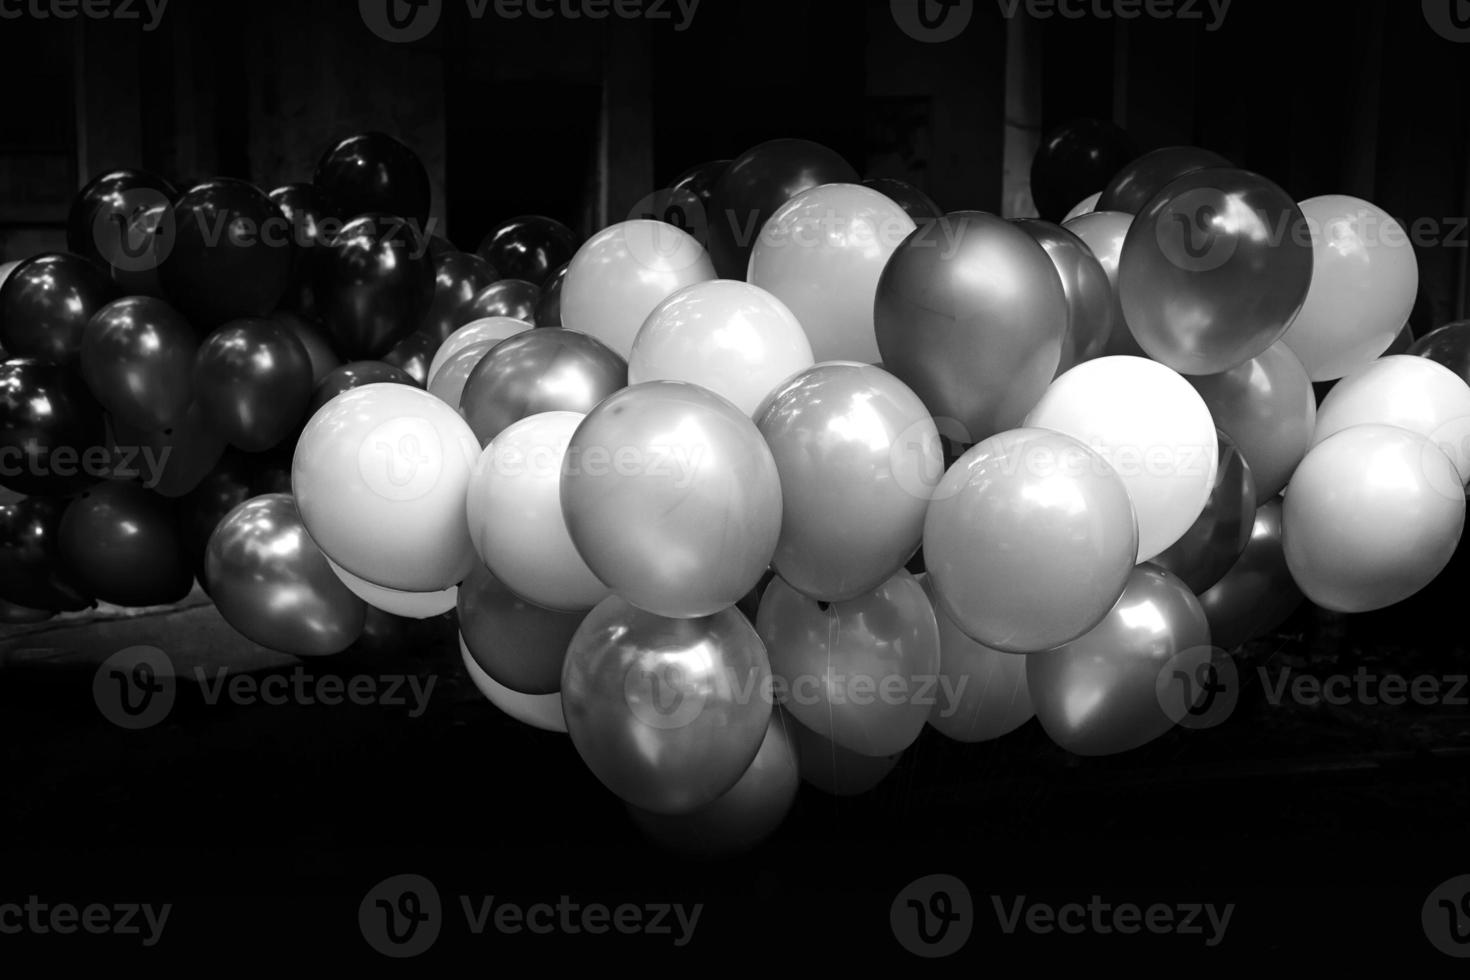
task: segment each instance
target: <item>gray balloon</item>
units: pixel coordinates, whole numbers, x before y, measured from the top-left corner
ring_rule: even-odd
[[[483,447],[508,426],[523,418],[548,411],[570,411],[586,414],[610,394],[627,386],[627,363],[619,354],[588,334],[560,328],[542,328],[517,333],[494,346],[469,374],[460,397],[459,409]]]

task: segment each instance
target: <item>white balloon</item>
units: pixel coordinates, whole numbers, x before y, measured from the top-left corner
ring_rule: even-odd
[[[1064,216],[1063,222],[1095,211],[1102,192],[1098,191],[1082,199]]]
[[[439,615],[455,607],[458,594],[457,584],[441,591],[427,592],[410,592],[383,587],[367,581],[351,573],[328,558],[328,565],[348,589],[370,606],[397,616],[418,619],[424,619]]]
[[[460,327],[450,334],[435,352],[427,373],[431,386],[437,373],[451,357],[469,345],[488,341],[492,345],[511,336],[532,328],[532,324],[518,319],[502,316],[494,316],[475,320]]]
[[[521,694],[498,683],[483,670],[474,659],[461,636],[459,642],[462,660],[468,674],[478,690],[495,706],[516,720],[542,730],[563,733],[567,732],[563,711],[561,694],[557,692],[541,695]]]

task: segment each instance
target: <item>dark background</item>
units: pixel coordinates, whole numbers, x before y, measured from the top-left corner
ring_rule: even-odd
[[[696,944],[671,965],[662,938],[446,936],[414,967],[523,973],[571,955],[601,965],[750,975],[788,969],[914,968],[888,930],[888,903],[911,878],[941,871],[964,878],[982,909],[960,969],[1020,969],[1063,963],[1194,970],[1206,961],[1261,967],[1393,961],[1452,969],[1425,941],[1418,909],[1434,885],[1470,870],[1470,726],[1465,709],[1271,709],[1248,682],[1235,715],[1217,730],[1175,733],[1122,759],[1076,760],[1053,748],[1034,722],[998,743],[963,747],[927,732],[872,794],[841,801],[805,787],[787,824],[762,850],[730,862],[694,863],[648,846],[562,737],[523,729],[489,708],[461,675],[448,622],[434,621],[310,670],[432,674],[450,694],[419,720],[391,708],[226,708],[182,702],[164,726],[133,734],[109,727],[90,700],[90,672],[0,670],[0,785],[4,785],[0,900],[174,902],[160,962],[175,956],[201,972],[260,957],[310,970],[372,957],[356,928],[356,903],[374,882],[403,871],[428,875],[444,896],[493,894],[527,903],[568,894],[583,902],[704,901]],[[441,228],[462,249],[510,214],[549,213],[584,233],[623,217],[638,199],[690,166],[777,136],[807,136],[841,151],[864,176],[903,176],[949,209],[1025,210],[1025,173],[1005,165],[1050,126],[1080,115],[1115,119],[1145,147],[1197,142],[1277,181],[1297,199],[1334,191],[1366,197],[1407,221],[1431,217],[1448,233],[1470,193],[1470,47],[1439,36],[1415,2],[1301,3],[1236,0],[1218,32],[1181,20],[1003,19],[996,4],[977,0],[969,29],[946,44],[918,43],[897,28],[886,3],[702,2],[688,32],[665,23],[471,20],[454,0],[428,39],[402,46],[372,36],[351,0],[239,4],[172,0],[157,32],[115,22],[0,21],[0,259],[60,246],[68,198],[94,172],[138,165],[186,183],[220,173],[274,186],[306,178],[323,148],[354,130],[383,129],[416,147],[430,169]],[[1342,672],[1364,663],[1409,672],[1464,673],[1464,561],[1426,594],[1389,613],[1343,618],[1304,610],[1277,635],[1251,645],[1244,661]],[[1086,901],[1094,892],[1112,900],[1237,902],[1226,946],[1206,951],[1198,938],[1000,936],[988,895]],[[1467,240],[1420,249],[1421,289],[1411,326],[1418,335],[1465,313]],[[134,952],[127,940],[0,937],[0,958],[119,957]]]

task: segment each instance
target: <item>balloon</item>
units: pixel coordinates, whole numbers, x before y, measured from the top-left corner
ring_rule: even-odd
[[[243,181],[221,178],[194,186],[177,199],[156,233],[154,244],[160,282],[170,303],[203,335],[223,323],[244,317],[264,317],[274,310],[289,286],[294,253],[283,213],[261,190]]]
[[[317,305],[340,353],[352,359],[379,358],[422,323],[431,306],[435,287],[434,266],[421,236],[400,219],[377,213],[356,218],[345,226],[324,255],[317,287]]]
[[[556,411],[589,412],[598,402],[627,385],[627,367],[622,358],[592,336],[560,328],[540,328],[516,334],[492,347],[469,374],[461,396],[460,411],[483,446],[515,421],[541,412]]]
[[[828,184],[800,193],[777,209],[766,222],[751,252],[747,279],[772,293],[790,307],[809,337],[817,361],[844,359],[872,363],[880,358],[874,332],[873,307],[879,279],[890,256],[915,228],[914,221],[896,203],[878,192],[857,184]]]
[[[926,575],[920,580],[934,605],[938,629],[940,652],[936,699],[927,720],[937,731],[954,740],[970,743],[994,740],[1018,728],[1035,715],[1026,681],[1026,657],[986,647],[968,637],[942,608],[932,590],[932,580]]]
[[[1170,146],[1150,151],[1128,163],[1116,172],[1104,188],[1096,206],[1097,211],[1116,211],[1131,215],[1139,214],[1166,185],[1183,176],[1205,169],[1228,168],[1232,166],[1229,161],[1215,153],[1192,146]]]
[[[757,423],[770,449],[780,477],[783,507],[781,534],[772,560],[776,570],[793,588],[819,601],[851,600],[878,587],[903,567],[919,545],[930,496],[943,473],[944,461],[939,433],[923,404],[900,380],[874,366],[835,362],[820,364],[796,376],[775,392]]]
[[[710,255],[720,278],[741,279],[745,276],[752,248],[766,220],[782,205],[800,193],[823,184],[859,182],[857,173],[841,156],[820,144],[800,139],[777,139],[762,143],[746,151],[732,161],[714,186],[709,203]]]
[[[517,279],[500,279],[483,288],[466,304],[460,307],[456,319],[456,328],[484,318],[503,317],[534,323],[535,312],[540,300],[540,288],[528,281]]]
[[[431,394],[458,411],[462,397],[464,387],[472,370],[496,343],[491,341],[482,341],[461,348],[433,375],[428,389]]]
[[[831,795],[845,797],[860,795],[873,789],[895,768],[902,753],[884,757],[866,756],[843,748],[791,718],[785,711],[779,711],[780,716],[796,746],[799,772],[802,780]]]
[[[733,607],[694,619],[669,619],[634,607],[619,596],[610,596],[593,608],[572,638],[563,669],[561,690],[567,727],[579,755],[603,784],[628,803],[659,814],[688,813],[710,803],[731,789],[751,765],[763,741],[771,713],[769,664],[756,630]]]
[[[336,577],[351,593],[369,606],[392,615],[415,619],[425,619],[443,614],[456,607],[458,586],[431,592],[410,592],[386,588],[366,581],[327,559],[327,563]]]
[[[1020,424],[1056,373],[1067,333],[1069,312],[1066,294],[1047,252],[1025,232],[1001,218],[978,212],[956,212],[923,227],[904,241],[890,259],[878,284],[875,315],[878,345],[884,367],[913,388],[936,418],[956,420],[961,429],[957,440],[968,445]]]
[[[1309,447],[1317,416],[1316,400],[1304,368],[1288,346],[1279,341],[1257,356],[1221,374],[1185,377],[1206,403],[1217,427],[1235,443],[1253,475],[1258,507],[1281,491]]]
[[[539,215],[525,215],[509,219],[492,228],[481,241],[476,252],[503,277],[520,280],[539,286],[553,269],[569,261],[577,249],[578,237],[565,225],[551,218]]]
[[[1092,251],[1108,278],[1113,291],[1113,327],[1103,351],[1104,355],[1122,354],[1142,357],[1147,356],[1132,335],[1125,320],[1118,294],[1118,271],[1122,248],[1133,219],[1131,215],[1110,211],[1103,212],[1093,211],[1064,221],[1063,228],[1077,236]]]
[[[1224,576],[1243,552],[1250,538],[1255,517],[1256,495],[1253,477],[1242,455],[1228,436],[1217,430],[1218,461],[1214,486],[1199,518],[1173,545],[1152,559],[1153,563],[1178,577],[1196,594],[1206,591]]]
[[[565,652],[586,613],[550,610],[526,601],[507,588],[487,567],[477,563],[458,589],[457,610],[462,640],[478,665],[499,683],[514,691],[533,695],[553,693],[559,690]]]
[[[32,625],[40,622],[44,622],[54,617],[56,613],[49,610],[40,610],[22,606],[0,598],[0,624],[13,625]]]
[[[562,326],[561,309],[561,292],[570,263],[566,262],[559,266],[548,274],[542,285],[540,296],[531,321],[542,327],[555,327]]]
[[[232,510],[217,526],[207,545],[206,568],[216,606],[225,620],[245,637],[270,649],[301,656],[327,655],[345,650],[362,632],[366,615],[363,602],[336,578],[322,553],[306,533],[290,494],[268,494],[247,500]]]
[[[267,450],[287,437],[301,421],[312,396],[312,366],[305,348],[293,332],[272,319],[244,319],[229,323],[210,334],[198,350],[193,379],[207,421],[222,438],[248,452]]]
[[[21,260],[12,260],[0,264],[0,287],[3,287],[4,282],[8,279],[11,273],[21,264]]]
[[[47,253],[28,259],[15,268],[0,287],[0,343],[11,358],[31,357],[62,363],[74,363],[80,354],[85,329],[91,316],[116,296],[116,289],[99,268],[80,256],[64,253]]]
[[[377,360],[352,361],[332,370],[315,386],[305,414],[306,419],[312,417],[330,400],[344,392],[370,384],[391,383],[416,387],[415,380],[402,369]]]
[[[132,169],[119,169],[105,172],[93,178],[72,200],[67,219],[66,246],[69,251],[91,260],[109,270],[114,279],[128,266],[128,259],[134,257],[125,238],[127,227],[140,211],[153,204],[167,204],[178,192],[166,179],[145,171]]]
[[[594,574],[627,601],[661,616],[702,618],[734,604],[761,578],[775,550],[781,522],[781,488],[774,460],[755,425],[731,403],[699,386],[676,382],[648,382],[613,393],[593,409],[571,438],[561,480],[562,508],[573,543]]]
[[[1363,612],[1394,604],[1422,589],[1450,562],[1464,526],[1465,504],[1461,478],[1451,459],[1420,433],[1390,425],[1372,424],[1346,428],[1314,445],[1295,472],[1284,500],[1282,522],[1283,549],[1290,574],[1304,594],[1320,607],[1339,612]]]
[[[1180,580],[1164,570],[1144,564],[1134,570],[1117,605],[1099,625],[1084,636],[1060,648],[1027,656],[1027,682],[1037,715],[1048,736],[1060,747],[1082,756],[1110,755],[1139,747],[1167,732],[1174,724],[1159,694],[1165,671],[1193,676],[1211,657],[1209,627],[1198,600]]]
[[[333,207],[337,217],[346,220],[372,211],[402,216],[414,222],[420,230],[425,230],[431,203],[431,189],[428,174],[422,162],[410,148],[390,136],[377,132],[366,132],[347,137],[329,148],[319,160],[312,181]]]
[[[478,255],[449,250],[433,254],[434,290],[429,308],[419,328],[419,332],[427,334],[440,346],[466,321],[462,313],[482,290],[494,283],[498,277],[497,270]]]
[[[1282,501],[1278,497],[1262,505],[1256,512],[1250,537],[1245,550],[1222,579],[1198,597],[1208,620],[1213,644],[1218,648],[1232,650],[1279,627],[1302,602],[1303,594],[1292,578],[1284,557],[1281,533]]]
[[[1448,368],[1470,385],[1470,320],[1460,320],[1439,327],[1413,343],[1408,350],[1410,354],[1432,360]]]
[[[1167,184],[1133,220],[1123,247],[1118,274],[1119,298],[1132,336],[1150,357],[1186,374],[1212,374],[1230,369],[1261,353],[1281,338],[1305,299],[1313,274],[1313,254],[1302,237],[1303,215],[1285,192],[1265,178],[1241,170],[1204,169]]]
[[[683,287],[655,307],[635,338],[628,362],[628,382],[634,384],[657,380],[685,381],[701,385],[728,399],[747,414],[753,414],[770,392],[791,376],[813,365],[813,353],[802,325],[782,301],[758,286],[733,280],[714,280]]]
[[[192,327],[164,301],[144,296],[133,296],[111,302],[94,314],[83,333],[81,349],[81,372],[95,398],[114,418],[130,425],[147,428],[164,428],[179,420],[192,402],[192,376],[198,344]]]
[[[342,365],[342,361],[333,348],[320,322],[298,313],[282,310],[272,315],[271,319],[288,329],[300,341],[307,352],[312,374],[312,383],[314,388],[331,372]]]
[[[901,207],[915,223],[922,223],[942,216],[943,212],[932,198],[916,187],[904,181],[892,178],[870,178],[862,181],[863,185],[884,195]]]
[[[461,637],[460,642],[461,658],[468,674],[478,690],[499,709],[519,722],[547,731],[565,733],[567,729],[563,714],[562,698],[559,692],[539,695],[521,694],[499,684],[478,665]]]
[[[613,225],[592,236],[573,256],[562,286],[561,315],[563,326],[586,333],[608,345],[621,356],[627,357],[639,328],[657,305],[675,291],[690,284],[715,278],[714,268],[700,243],[688,234],[660,221],[634,220]],[[739,275],[726,278],[744,278],[743,265]]]
[[[703,856],[732,854],[751,849],[775,832],[791,809],[799,788],[799,772],[793,740],[779,714],[773,712],[759,750],[748,768],[732,788],[710,803],[688,814],[671,815],[652,813],[629,806],[631,819],[645,835],[675,852]]]
[[[178,602],[190,592],[194,576],[185,558],[172,508],[163,498],[136,484],[106,481],[84,492],[67,507],[60,523],[58,536],[61,559],[82,592],[120,606],[150,606]]]
[[[589,610],[611,591],[595,576],[577,552],[568,533],[561,506],[560,483],[563,465],[572,434],[585,416],[577,412],[553,411],[525,417],[502,430],[486,445],[471,474],[467,500],[467,520],[476,552],[497,578],[518,595],[542,607],[555,610]]]
[[[1215,485],[1218,457],[1216,427],[1202,398],[1182,377],[1165,366],[1141,358],[1110,356],[1080,364],[1056,380],[1028,416],[1027,425],[1058,431],[1074,437],[1101,455],[1122,476],[1139,523],[1137,561],[1147,561],[1180,539],[1199,517]]]
[[[933,705],[933,688],[940,661],[939,634],[933,608],[921,585],[903,569],[873,590],[850,600],[828,604],[803,596],[778,576],[764,592],[756,624],[788,710],[795,719],[844,748],[869,756],[888,756],[902,751],[918,737]]]
[[[531,323],[507,317],[489,317],[472,321],[454,330],[436,351],[429,365],[430,385],[441,367],[465,347],[475,344],[488,342],[491,346],[515,334],[531,329]]]
[[[1099,190],[1079,200],[1065,215],[1062,219],[1063,223],[1068,222],[1077,217],[1095,212],[1102,193]]]
[[[28,497],[0,503],[0,595],[5,602],[45,612],[72,611],[88,608],[94,604],[90,597],[81,589],[62,559],[59,542],[59,528],[67,503],[54,498]]]
[[[1124,482],[1093,450],[1067,435],[1038,429],[1018,429],[994,436],[969,449],[947,472],[935,491],[924,522],[924,559],[939,605],[970,638],[995,649],[1015,653],[1049,649],[1081,636],[1100,622],[1121,594],[1137,553],[1137,531]]]
[[[403,384],[373,383],[339,394],[313,415],[300,436],[293,459],[291,484],[305,527],[327,556],[347,570],[377,585],[409,592],[440,591],[463,580],[476,561],[465,518],[465,499],[471,471],[480,449],[463,418],[426,391]]]
[[[1345,377],[1384,353],[1400,332],[1414,304],[1418,283],[1418,268],[1414,250],[1404,229],[1385,211],[1366,201],[1344,195],[1326,195],[1301,201],[1300,208],[1310,233],[1313,263],[1310,288],[1298,313],[1283,338],[1301,360],[1313,382]]]
[[[437,340],[428,334],[421,332],[415,332],[402,339],[382,358],[384,363],[400,368],[420,387],[427,387],[427,374],[429,365],[438,345]]]
[[[1102,356],[1114,329],[1128,329],[1120,324],[1113,286],[1106,272],[1090,248],[1073,232],[1049,222],[1028,219],[1016,221],[1017,225],[1045,249],[1061,281],[1069,310],[1069,327],[1057,373],[1062,373],[1079,363]]]
[[[670,189],[681,194],[690,196],[702,212],[707,216],[716,185],[728,169],[732,161],[728,159],[718,159],[698,164],[684,171],[669,183]],[[680,226],[689,231],[690,223],[687,222]],[[702,220],[707,229],[707,217]]]
[[[96,481],[97,470],[106,466],[105,432],[102,412],[78,375],[61,365],[32,359],[15,359],[0,364],[0,484],[20,494],[68,495]]]
[[[1040,217],[1048,221],[1057,221],[1071,205],[1092,190],[1106,184],[1123,167],[1137,156],[1136,144],[1123,129],[1108,121],[1085,118],[1070,121],[1047,131],[1033,158],[1030,169],[1030,191]]]
[[[188,491],[178,502],[178,518],[182,548],[199,583],[206,593],[212,592],[205,566],[208,542],[215,528],[235,507],[256,495],[253,487],[248,457],[236,450],[228,450],[192,491]]]
[[[330,244],[331,232],[336,228],[330,224],[329,207],[320,191],[311,183],[291,183],[271,190],[266,196],[281,212],[290,231],[292,255],[288,287],[278,303],[282,309],[300,312],[314,311],[316,306],[315,287],[319,276],[323,253]]]
[[[226,449],[226,442],[208,421],[202,404],[197,401],[189,406],[182,417],[166,429],[151,429],[132,426],[118,420],[113,421],[111,446],[116,465],[113,476],[123,478],[137,478],[146,487],[166,498],[178,498],[192,491],[216,465]]]

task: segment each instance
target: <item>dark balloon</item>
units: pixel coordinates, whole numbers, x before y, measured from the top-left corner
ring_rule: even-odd
[[[172,207],[172,219],[157,234],[160,281],[169,300],[202,335],[226,321],[244,317],[262,317],[274,310],[288,286],[293,259],[293,249],[284,215],[261,190],[243,181],[221,178],[197,185],[184,193]]]
[[[1094,211],[1117,211],[1136,215],[1163,187],[1179,177],[1208,168],[1228,168],[1233,165],[1224,158],[1210,151],[1190,146],[1173,146],[1150,151],[1124,165],[1105,186]]]
[[[1030,176],[1031,194],[1041,219],[1058,223],[1082,199],[1103,189],[1122,167],[1137,156],[1137,146],[1123,129],[1108,121],[1084,118],[1067,122],[1047,132],[1032,161]]]
[[[79,357],[85,328],[92,315],[118,295],[115,286],[98,266],[80,256],[67,253],[46,253],[25,261],[15,268],[0,287],[0,343],[11,358],[30,357],[71,364]]]
[[[60,525],[60,548],[64,563],[83,588],[99,599],[122,606],[146,606],[173,603],[185,597],[192,587],[193,575],[183,551],[180,535],[171,506],[156,494],[134,483],[106,482],[80,495],[67,508]]]
[[[126,294],[153,293],[151,287],[158,285],[153,271],[136,269],[138,257],[149,244],[148,235],[139,235],[139,219],[151,210],[159,212],[177,196],[177,190],[162,177],[141,170],[119,169],[96,176],[73,199],[67,221],[67,249],[101,265]]]
[[[1051,222],[1026,219],[1015,222],[1045,249],[1061,280],[1069,308],[1069,329],[1057,373],[1061,374],[1077,364],[1103,355],[1113,331],[1127,328],[1117,322],[1114,293],[1106,272],[1090,248],[1074,233]]]
[[[1250,540],[1256,512],[1256,490],[1249,466],[1229,436],[1217,430],[1219,462],[1214,486],[1199,518],[1175,543],[1149,561],[1177,576],[1197,595],[1212,587],[1228,572],[1242,553]]]
[[[473,571],[459,586],[457,604],[459,628],[467,649],[482,669],[497,682],[517,692],[528,694],[546,694],[560,690],[563,663],[568,646],[586,612],[552,611],[525,601],[505,587],[482,563],[476,562]]]
[[[0,504],[0,595],[4,601],[33,609],[51,612],[77,610],[90,607],[95,603],[78,586],[62,562],[59,543],[60,525],[67,503],[56,498],[30,497]]]
[[[227,450],[212,470],[178,503],[178,517],[182,549],[201,586],[209,593],[211,588],[205,574],[205,554],[210,537],[221,520],[237,506],[257,493],[252,484],[252,462],[249,456],[236,450]]]
[[[1409,354],[1428,358],[1448,368],[1470,384],[1470,320],[1459,320],[1440,327],[1414,342],[1408,349]]]
[[[434,293],[434,266],[425,241],[416,230],[398,218],[375,213],[357,218],[346,225],[326,254],[317,291],[318,306],[338,349],[346,357],[358,359],[381,357],[421,324],[431,305]]]
[[[102,411],[77,373],[53,363],[31,359],[15,359],[0,365],[0,484],[21,494],[69,495],[93,483],[108,466],[106,436]]]
[[[716,185],[728,169],[732,161],[728,159],[719,159],[695,165],[677,176],[669,185],[670,189],[689,193],[698,201],[701,207],[707,210]]]
[[[561,291],[569,264],[563,264],[549,274],[542,286],[540,298],[533,315],[531,322],[541,327],[561,327]]]
[[[119,299],[102,308],[91,318],[83,335],[81,351],[81,372],[95,398],[111,416],[131,426],[162,429],[179,420],[192,402],[192,373],[198,344],[195,331],[182,316],[163,300],[142,296]]]
[[[732,161],[715,186],[709,202],[709,252],[720,278],[744,280],[751,250],[765,220],[780,206],[801,192],[822,184],[838,182],[857,183],[859,178],[852,166],[835,152],[817,143],[800,139],[775,139],[751,148]]]
[[[180,419],[164,429],[134,427],[114,419],[112,428],[113,478],[138,482],[165,497],[176,498],[191,492],[218,462],[226,448],[226,442],[208,422],[202,405],[197,401],[190,405]]]
[[[502,279],[484,288],[471,301],[460,309],[456,328],[482,318],[500,316],[509,317],[531,323],[536,323],[534,319],[541,296],[541,289],[529,281],[517,279]]]
[[[383,356],[383,362],[391,366],[400,368],[420,387],[426,387],[428,368],[439,342],[428,333],[416,332],[404,338],[391,350]]]
[[[324,248],[329,244],[335,221],[321,192],[311,183],[291,183],[271,190],[267,196],[285,216],[291,243],[292,258],[288,287],[278,304],[285,309],[310,313],[315,307],[315,284]]]
[[[1282,501],[1277,497],[1257,509],[1249,541],[1243,553],[1219,582],[1198,597],[1208,620],[1213,644],[1225,650],[1232,650],[1279,627],[1303,601],[1303,594],[1290,574],[1282,546]]]
[[[244,319],[225,325],[209,336],[199,350],[195,368],[195,385],[208,422],[218,434],[232,444],[251,453],[269,449],[287,437],[301,423],[312,394],[311,363],[305,348],[291,331],[275,321],[263,319]]]
[[[415,380],[401,368],[376,360],[352,361],[333,370],[320,381],[312,393],[305,415],[308,419],[336,395],[364,385],[376,383],[396,383],[417,386]]]
[[[941,217],[943,212],[932,198],[916,187],[904,181],[893,178],[870,178],[863,181],[864,185],[883,194],[902,208],[907,215],[917,223]]]
[[[441,344],[459,326],[463,325],[462,310],[484,289],[500,278],[496,269],[478,255],[461,252],[453,249],[437,250],[431,248],[434,267],[434,292],[428,311],[418,329]]]
[[[316,318],[286,310],[280,310],[270,318],[290,330],[302,344],[306,351],[311,365],[313,385],[317,384],[329,373],[342,363],[323,327]]]
[[[424,164],[408,146],[383,133],[369,132],[348,137],[327,150],[318,163],[312,182],[324,195],[338,218],[347,221],[372,211],[398,215],[416,222],[418,230],[425,231],[431,204],[431,185]]]
[[[494,346],[469,373],[461,397],[459,409],[483,447],[507,426],[530,415],[551,411],[590,412],[602,399],[627,385],[627,362],[601,342],[585,334],[560,328],[543,328],[516,334]]]
[[[539,286],[553,269],[571,260],[579,244],[577,236],[565,225],[551,218],[537,215],[528,215],[512,218],[499,224],[486,235],[476,250],[502,277],[525,280]]]

